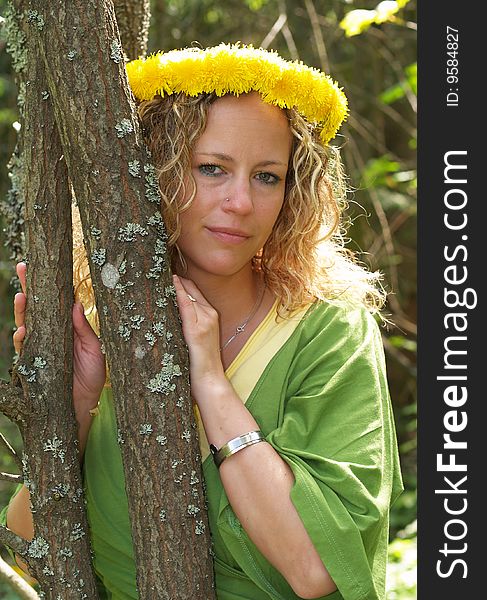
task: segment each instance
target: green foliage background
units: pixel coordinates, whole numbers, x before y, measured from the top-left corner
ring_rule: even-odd
[[[370,26],[359,35],[348,37],[338,24],[353,9],[375,9],[376,0],[153,0],[149,51],[168,50],[194,44],[205,46],[238,41],[275,49],[285,58],[296,59],[329,72],[345,90],[349,100],[351,115],[334,143],[341,146],[350,190],[348,215],[351,221],[349,245],[371,269],[383,271],[385,288],[390,292],[387,313],[391,323],[383,332],[392,400],[394,407],[406,490],[393,507],[391,515],[391,562],[388,599],[415,598],[416,435],[416,65],[416,2],[412,0],[397,12],[392,21]],[[17,118],[16,97],[17,93],[5,44],[5,29],[0,27],[0,201],[7,193],[9,184],[7,164],[15,146],[16,132],[12,125]],[[14,263],[3,245],[5,237],[0,236],[0,377],[6,379],[13,354],[11,339],[13,328]],[[19,438],[14,427],[0,415],[0,429],[18,448]],[[0,481],[0,507],[6,503],[11,487]],[[7,457],[0,455],[0,471],[12,469]],[[4,14],[7,2],[0,0],[0,15]],[[278,17],[284,25],[277,30]],[[6,223],[0,214],[0,228]],[[0,588],[0,599],[7,593]]]

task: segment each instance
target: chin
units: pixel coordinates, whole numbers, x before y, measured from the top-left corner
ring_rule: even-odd
[[[220,260],[216,259],[212,260],[212,257],[207,257],[204,263],[188,263],[188,272],[190,272],[194,269],[201,273],[205,273],[209,275],[225,277],[230,277],[238,273],[247,266],[251,264],[251,259],[244,262],[240,262]]]

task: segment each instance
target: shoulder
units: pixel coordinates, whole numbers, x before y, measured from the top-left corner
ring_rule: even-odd
[[[374,317],[364,306],[347,303],[335,303],[323,300],[316,300],[309,308],[302,321],[302,329],[305,337],[338,337],[343,340],[358,342],[380,334],[378,325]]]
[[[365,307],[347,304],[338,304],[319,300],[312,305],[304,316],[296,333],[293,351],[293,372],[306,371],[310,365],[318,371],[335,372],[342,369],[346,365],[360,366],[366,369],[385,371],[384,349],[379,327],[374,317]]]

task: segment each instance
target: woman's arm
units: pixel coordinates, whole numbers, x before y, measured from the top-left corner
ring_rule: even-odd
[[[33,539],[34,535],[33,521],[31,509],[30,496],[28,489],[24,485],[10,502],[6,515],[6,525],[12,532],[29,541]],[[16,561],[18,565],[24,572],[29,573],[27,565],[16,554]]]
[[[290,493],[294,480],[291,470],[269,443],[258,443],[226,459],[220,467],[221,480],[232,507],[249,537],[263,555],[283,576],[298,596],[302,598],[317,598],[333,592],[336,588],[312,542],[290,498]],[[175,283],[185,338],[189,346],[190,362],[191,392],[198,406],[208,441],[219,448],[233,438],[259,428],[254,418],[244,405],[225,376],[219,352],[218,315],[192,283],[184,280],[188,290],[199,301],[195,303],[189,299],[180,279],[176,278]]]
[[[293,472],[269,443],[257,443],[224,460],[220,468],[220,477],[231,506],[249,537],[263,555],[285,578],[296,594],[302,598],[318,598],[337,590],[336,586],[327,571],[306,530],[290,498],[290,492],[294,482]],[[208,440],[218,448],[233,438],[259,428],[253,417],[242,402],[227,379],[223,377],[211,381],[208,377],[203,385],[197,385],[197,403]]]

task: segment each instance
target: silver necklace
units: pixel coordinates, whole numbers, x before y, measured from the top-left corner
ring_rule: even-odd
[[[236,327],[234,334],[220,347],[220,351],[223,351],[240,333],[244,332],[245,328],[250,321],[254,316],[261,305],[266,287],[265,284],[263,284],[259,296],[251,312],[245,320],[240,325]]]

